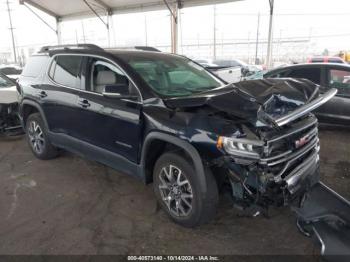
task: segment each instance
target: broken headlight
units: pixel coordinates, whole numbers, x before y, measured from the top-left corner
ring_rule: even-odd
[[[242,138],[226,137],[220,136],[217,142],[217,146],[219,149],[223,149],[226,153],[239,157],[251,158],[258,159],[260,158],[260,154],[263,148],[264,143],[262,141],[246,139]]]

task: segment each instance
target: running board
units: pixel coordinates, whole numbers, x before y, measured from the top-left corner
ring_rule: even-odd
[[[292,207],[293,211],[296,212],[298,218],[297,221],[298,228],[306,235],[316,239],[321,246],[321,255],[325,256],[326,259],[332,261],[350,261],[350,202],[322,183],[320,182],[313,186],[303,199],[299,207]]]

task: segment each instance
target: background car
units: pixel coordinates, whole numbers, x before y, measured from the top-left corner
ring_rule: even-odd
[[[2,73],[11,79],[15,81],[17,80],[22,71],[22,70],[19,66],[13,65],[3,65],[1,66],[0,67],[0,72]]]
[[[237,59],[231,59],[227,60],[223,59],[216,59],[218,60],[213,60],[213,63],[223,67],[240,67],[241,69],[242,75],[243,77],[247,77],[254,74],[264,69],[263,68],[261,65],[252,65],[248,64],[241,60]]]
[[[198,63],[228,83],[234,83],[238,82],[242,80],[242,72],[241,67],[237,66],[220,66],[211,62],[211,60],[201,59],[200,59],[193,60]]]
[[[322,106],[317,110],[315,112],[321,123],[337,125],[350,125],[350,65],[346,64],[326,63],[312,63],[310,64],[302,64],[284,67],[269,71],[263,75],[263,78],[282,78],[280,77],[303,78],[308,79],[317,84],[320,85],[320,92],[323,93],[332,88],[337,88],[338,92],[329,102]]]

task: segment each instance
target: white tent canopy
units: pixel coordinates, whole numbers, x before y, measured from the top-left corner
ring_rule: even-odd
[[[186,7],[190,7],[232,2],[243,0],[131,0],[55,0],[19,0],[20,4],[24,5],[40,19],[53,30],[56,32],[59,45],[61,41],[60,22],[68,20],[76,20],[96,16],[104,23],[107,29],[109,39],[110,34],[109,25],[110,17],[114,14],[123,13],[127,13],[168,9],[171,14],[171,49],[173,53],[177,52],[178,19],[179,9]],[[53,28],[36,13],[31,7],[34,7],[56,18],[57,24],[56,29]]]
[[[50,27],[52,27],[28,6],[34,7],[56,18],[57,24],[56,29],[51,28],[56,32],[59,45],[61,41],[60,22],[67,20],[76,20],[89,17],[97,16],[106,26],[108,33],[108,38],[110,34],[109,20],[111,15],[121,13],[127,13],[147,11],[167,9],[170,11],[172,19],[171,22],[171,48],[173,53],[177,53],[178,16],[179,12],[178,10],[185,7],[190,7],[216,4],[240,1],[244,0],[131,0],[49,0],[19,0],[20,3],[26,6],[46,24]],[[274,4],[274,0],[268,0],[270,5],[270,17],[268,43],[267,66],[270,66],[272,51],[272,24]],[[103,20],[102,15],[107,18]]]
[[[242,0],[165,0],[131,0],[86,0],[88,1],[80,0],[49,0],[51,1],[43,0],[20,0],[21,5],[26,3],[39,9],[44,12],[61,20],[74,19],[79,19],[83,17],[91,17],[95,15],[90,9],[89,5],[97,10],[104,10],[108,11],[110,15],[118,13],[125,13],[166,9],[168,8],[165,2],[167,2],[169,6],[179,5],[179,8],[186,7],[190,7],[208,5],[223,3],[233,2]]]

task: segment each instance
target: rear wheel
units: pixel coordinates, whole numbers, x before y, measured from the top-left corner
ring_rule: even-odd
[[[175,153],[164,153],[157,161],[154,170],[153,178],[154,184],[154,190],[157,197],[158,201],[162,207],[171,218],[175,222],[183,226],[190,227],[194,227],[209,221],[215,216],[218,199],[218,191],[215,179],[209,171],[209,170],[206,171],[205,178],[200,178],[206,180],[207,188],[204,193],[200,191],[200,180],[199,176],[195,171],[192,164],[185,158]]]
[[[27,140],[33,153],[37,158],[45,160],[55,158],[58,154],[58,150],[50,142],[48,135],[47,130],[41,117],[39,113],[35,113],[30,115],[27,119],[26,124],[26,134]]]

